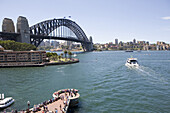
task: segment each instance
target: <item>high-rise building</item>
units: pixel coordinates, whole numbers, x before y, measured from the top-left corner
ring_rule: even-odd
[[[115,44],[118,45],[118,39],[115,39]]]
[[[57,48],[59,46],[59,42],[57,41],[51,41],[51,46],[54,46],[52,47]]]
[[[133,44],[136,44],[136,39],[133,39]]]
[[[45,46],[48,47],[46,46],[51,46],[50,41],[48,40],[46,41],[45,42]]]
[[[66,41],[65,45],[68,46],[68,47],[70,50],[73,43],[72,41]]]

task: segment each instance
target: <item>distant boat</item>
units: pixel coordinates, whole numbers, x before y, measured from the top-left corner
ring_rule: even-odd
[[[9,106],[14,103],[15,100],[11,97],[4,98],[4,94],[2,94],[2,99],[1,97],[1,93],[0,96],[0,109],[5,108]]]
[[[73,57],[77,57],[77,54],[74,54]]]
[[[134,67],[138,67],[139,65],[137,59],[138,58],[128,58],[125,64],[127,66]]]
[[[133,50],[127,50],[124,52],[133,52]]]

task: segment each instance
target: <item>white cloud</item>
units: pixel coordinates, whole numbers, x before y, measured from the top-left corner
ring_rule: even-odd
[[[166,20],[170,20],[170,16],[166,16],[168,17],[162,17],[162,19]]]

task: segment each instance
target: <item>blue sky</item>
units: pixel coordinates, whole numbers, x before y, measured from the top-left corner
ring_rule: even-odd
[[[128,41],[132,41],[133,39],[149,41],[152,43],[156,43],[156,41],[164,41],[170,44],[170,0],[26,0],[1,0],[0,11],[0,26],[2,26],[2,22],[5,17],[13,19],[14,23],[16,23],[18,16],[25,16],[29,21],[30,26],[42,21],[49,19],[57,18],[61,18],[71,16],[71,19],[81,26],[84,31],[88,37],[92,35],[94,43],[101,43],[114,42],[114,39],[117,38],[121,41],[127,42]],[[1,27],[0,30],[1,32]]]

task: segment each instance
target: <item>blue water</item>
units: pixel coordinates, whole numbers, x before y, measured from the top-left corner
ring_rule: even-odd
[[[122,51],[104,51],[102,52],[93,52],[78,54],[80,62],[75,64],[56,66],[37,67],[31,68],[32,67],[24,68],[1,68],[0,75],[0,93],[5,93],[6,96],[12,96],[16,101],[10,108],[19,110],[26,109],[28,99],[31,103],[31,106],[38,104],[48,99],[52,98],[52,93],[60,89],[69,88],[75,88],[80,90],[80,103],[79,107],[73,110],[74,113],[101,113],[124,112],[130,112],[128,113],[136,112],[153,113],[157,112],[168,113],[170,110],[170,51],[149,51],[135,52],[131,53]],[[124,65],[127,58],[132,56],[137,58],[141,66],[138,68],[129,68]]]

